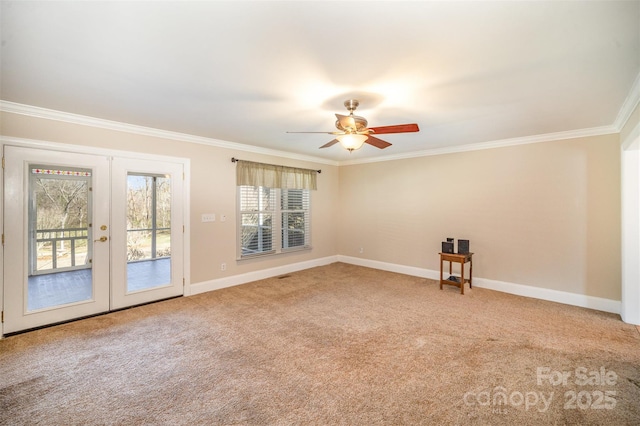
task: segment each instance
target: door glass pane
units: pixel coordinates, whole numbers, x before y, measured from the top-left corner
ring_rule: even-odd
[[[171,284],[171,185],[170,178],[166,176],[128,173],[127,181],[127,291],[137,291]]]
[[[60,168],[31,166],[29,176],[29,246],[27,311],[30,311],[93,299],[91,260],[90,227],[91,219],[90,200],[91,170],[65,167]]]

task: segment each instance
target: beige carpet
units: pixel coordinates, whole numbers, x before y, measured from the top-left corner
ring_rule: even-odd
[[[466,290],[463,297],[454,286],[441,291],[434,281],[339,263],[201,295],[166,301],[10,337],[0,341],[0,425],[32,425],[164,424],[169,425],[229,424],[282,425],[289,424],[342,425],[408,424],[549,425],[640,425],[640,332],[615,315],[481,289]]]

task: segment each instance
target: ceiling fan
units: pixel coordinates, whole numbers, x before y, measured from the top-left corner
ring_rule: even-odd
[[[351,152],[362,147],[365,142],[375,147],[382,149],[392,145],[392,144],[376,137],[372,135],[395,133],[419,132],[419,128],[417,124],[407,124],[373,127],[367,127],[368,123],[364,117],[354,115],[353,113],[359,105],[359,101],[354,99],[344,101],[344,105],[350,113],[347,115],[335,114],[337,120],[335,124],[339,131],[329,132],[286,132],[289,133],[319,133],[336,135],[336,138],[319,148],[327,148],[339,142],[346,149]]]

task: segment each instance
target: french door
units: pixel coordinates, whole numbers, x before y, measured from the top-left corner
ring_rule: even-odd
[[[183,164],[134,159],[114,158],[112,165],[112,230],[119,230],[112,234],[111,245],[112,264],[111,271],[111,303],[112,309],[117,309],[183,294],[183,240],[184,232],[182,183],[183,179]]]
[[[183,294],[183,164],[173,162],[153,161],[54,151],[23,147],[5,146],[4,195],[4,333],[10,333],[100,313]]]

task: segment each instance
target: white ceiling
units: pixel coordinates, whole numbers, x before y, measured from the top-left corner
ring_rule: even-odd
[[[87,2],[17,2],[1,1],[1,100],[115,121],[339,161],[408,154],[412,152],[453,148],[457,146],[614,125],[640,71],[640,1],[542,2],[436,1],[390,2],[331,1]],[[334,131],[335,113],[346,114],[343,100],[357,98],[362,103],[356,114],[367,117],[370,127],[418,122],[421,132],[380,136],[394,145],[382,151],[368,145],[350,154],[338,145],[320,150],[334,136],[319,134],[289,134],[285,131]]]

